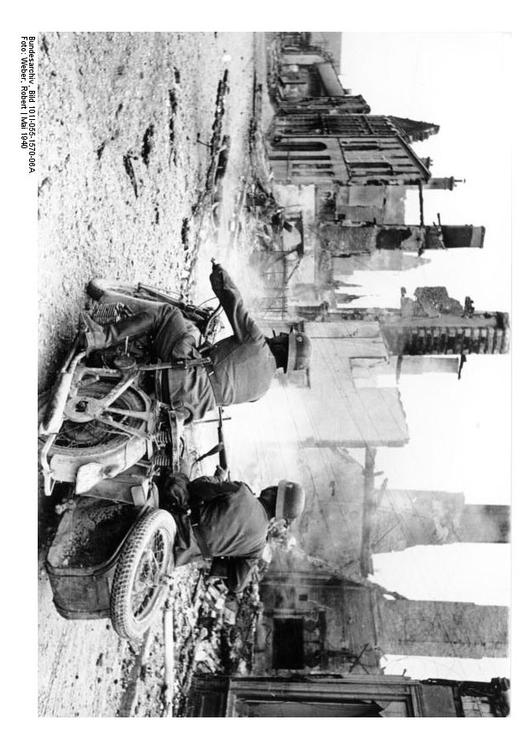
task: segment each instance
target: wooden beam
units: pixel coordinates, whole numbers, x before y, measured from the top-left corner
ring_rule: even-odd
[[[420,226],[424,228],[424,209],[423,192],[422,181],[418,180],[419,198],[419,202],[420,222]]]
[[[374,475],[376,452],[374,448],[367,446],[365,450],[364,485],[363,513],[362,528],[362,537],[360,557],[360,570],[363,576],[367,576],[373,573],[371,550],[371,529],[375,507],[374,486]]]

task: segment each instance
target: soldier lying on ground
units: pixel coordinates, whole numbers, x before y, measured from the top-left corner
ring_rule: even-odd
[[[219,264],[214,263],[210,279],[212,287],[226,313],[234,334],[217,342],[200,354],[197,349],[198,332],[195,326],[184,318],[180,310],[170,305],[163,305],[148,312],[140,312],[115,324],[100,326],[84,313],[82,318],[85,328],[86,345],[89,350],[104,349],[140,335],[150,335],[153,354],[166,363],[186,358],[209,357],[211,365],[164,371],[163,396],[173,408],[188,407],[194,419],[201,419],[207,411],[216,407],[257,400],[267,392],[277,369],[281,368],[285,371],[308,369],[311,347],[309,338],[300,332],[282,333],[266,339],[246,309],[240,293],[228,274]]]
[[[269,532],[276,521],[283,520],[288,527],[303,511],[305,502],[304,490],[299,484],[283,480],[276,486],[266,487],[257,498],[245,483],[227,480],[223,471],[218,468],[214,477],[203,476],[190,482],[185,474],[179,473],[171,476],[166,482],[163,493],[163,503],[176,517],[178,528],[176,539],[175,559],[178,566],[199,558],[212,558],[210,575],[222,577],[230,591],[238,592],[245,588],[257,563],[263,558]]]

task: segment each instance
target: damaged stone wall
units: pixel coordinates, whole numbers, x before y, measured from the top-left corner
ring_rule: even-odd
[[[385,653],[472,658],[495,657],[506,657],[508,650],[508,608],[501,606],[483,606],[464,602],[392,600],[379,597],[375,611],[378,644]]]
[[[304,672],[333,672],[378,673],[380,653],[376,647],[377,642],[372,611],[373,588],[360,578],[346,576],[326,562],[309,554],[297,547],[277,555],[261,583],[260,590],[263,609],[257,628],[253,674],[283,674],[294,669]],[[292,637],[288,654],[279,651],[278,638]],[[293,622],[291,628],[284,627],[289,619]]]
[[[371,546],[373,553],[399,551],[415,545],[423,545],[465,543],[502,543],[509,541],[510,510],[509,506],[497,505],[482,505],[474,504],[466,505],[463,493],[454,493],[391,489],[384,491],[377,509],[374,515],[371,530]]]

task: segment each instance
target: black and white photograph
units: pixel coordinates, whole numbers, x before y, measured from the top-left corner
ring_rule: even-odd
[[[371,717],[508,718],[511,713],[511,160],[506,96],[512,35],[500,31],[56,31],[52,29],[19,36],[19,151],[36,199],[36,378],[38,385],[34,506],[38,540],[37,713],[39,718],[326,718]],[[345,25],[323,15],[322,28]],[[269,21],[282,29],[281,14]]]

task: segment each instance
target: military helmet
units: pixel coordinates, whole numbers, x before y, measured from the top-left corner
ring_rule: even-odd
[[[311,342],[309,337],[300,331],[291,330],[289,334],[288,341],[288,355],[286,371],[288,373],[295,370],[306,370],[310,367],[311,353]]]
[[[289,522],[294,520],[303,512],[305,504],[305,492],[302,486],[298,483],[285,480],[281,480],[278,485],[277,490],[275,508],[275,518],[285,518]]]

